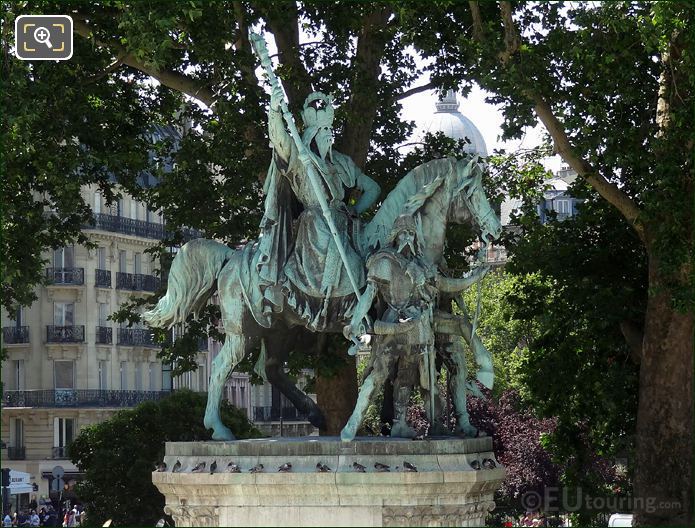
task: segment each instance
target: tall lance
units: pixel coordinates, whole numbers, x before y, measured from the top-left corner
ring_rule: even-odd
[[[307,148],[302,141],[291,113],[288,108],[284,97],[281,103],[281,110],[288,127],[289,132],[298,150],[299,158],[306,170],[310,183],[319,202],[320,207],[335,243],[354,292],[359,300],[361,296],[357,282],[350,267],[347,255],[340,239],[338,231],[331,215],[328,203],[315,166],[312,160],[312,154]],[[255,52],[259,58],[273,89],[282,89],[282,85],[272,69],[272,64],[269,57],[265,41],[262,36],[250,31],[249,37]]]

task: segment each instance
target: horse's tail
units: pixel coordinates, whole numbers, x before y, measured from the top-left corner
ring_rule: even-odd
[[[216,282],[220,272],[234,251],[223,244],[208,239],[196,239],[185,244],[179,251],[173,261],[168,277],[167,294],[161,298],[153,310],[144,313],[144,320],[152,327],[168,328],[175,324],[184,322],[190,312],[200,310],[216,288]]]

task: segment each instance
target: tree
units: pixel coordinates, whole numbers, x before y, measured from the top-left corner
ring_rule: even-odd
[[[473,1],[465,5],[453,2],[438,3],[426,15],[413,7],[411,35],[416,46],[435,61],[432,71],[434,83],[476,82],[496,95],[493,100],[504,105],[506,135],[516,136],[537,117],[545,126],[557,153],[590,185],[594,193],[618,212],[638,237],[646,255],[649,297],[639,326],[630,328],[628,340],[639,345],[639,402],[636,425],[637,450],[636,455],[635,496],[642,499],[635,509],[637,524],[687,523],[692,521],[692,466],[693,396],[692,370],[693,346],[693,168],[692,164],[693,132],[692,112],[693,60],[687,29],[693,21],[693,6],[683,3],[533,4],[502,2],[498,5]],[[653,510],[646,505],[648,497],[663,505]]]
[[[335,94],[338,108],[337,146],[387,187],[404,174],[396,145],[404,140],[412,125],[398,119],[399,100],[423,88],[414,83],[423,69],[430,73],[433,87],[468,89],[473,81],[493,94],[490,100],[504,105],[506,137],[520,137],[525,126],[542,120],[557,151],[591,187],[595,196],[615,209],[639,239],[647,259],[649,297],[640,321],[629,329],[631,343],[641,342],[635,495],[678,507],[637,512],[639,523],[685,522],[692,519],[692,371],[681,366],[692,364],[693,260],[692,221],[692,112],[693,56],[687,40],[694,9],[687,3],[622,2],[618,3],[405,2],[339,3],[310,2],[273,4],[249,2],[125,3],[107,0],[99,3],[75,2],[68,7],[48,1],[32,4],[34,13],[67,12],[75,19],[76,52],[70,65],[22,64],[7,58],[11,100],[26,100],[18,91],[42,94],[38,101],[62,101],[63,95],[77,106],[50,113],[52,127],[33,111],[34,120],[12,120],[24,111],[6,103],[9,115],[2,114],[4,135],[17,134],[16,151],[21,153],[22,137],[42,139],[59,159],[63,153],[55,146],[75,137],[82,125],[81,107],[104,104],[107,116],[143,131],[149,122],[189,122],[172,173],[162,174],[159,187],[140,192],[153,207],[161,207],[172,224],[206,228],[206,233],[234,244],[255,236],[261,178],[269,157],[263,123],[264,92],[258,86],[246,30],[255,24],[273,34],[291,107],[297,108],[312,87]],[[332,381],[317,379],[318,403],[332,408],[331,429],[334,433],[351,411],[355,385],[354,363],[349,363]],[[17,167],[17,181],[41,192],[42,182],[64,177],[64,166],[41,165],[40,176],[25,181],[23,170],[33,168],[29,153]],[[101,123],[95,115],[95,137],[108,144],[110,118]],[[11,19],[26,8],[12,4],[3,39],[9,48]],[[344,358],[341,350],[323,346],[322,358]],[[34,255],[56,240],[26,243]],[[84,210],[72,185],[65,187],[76,209]],[[32,224],[28,235],[44,232],[45,224]],[[11,254],[22,240],[17,239],[6,248]],[[415,62],[412,49],[427,61]],[[108,161],[109,149],[98,149]],[[61,194],[54,186],[46,192]]]
[[[69,447],[69,454],[73,463],[85,474],[84,480],[78,484],[77,494],[83,500],[89,522],[98,527],[110,518],[115,525],[153,525],[164,516],[165,499],[152,482],[151,473],[164,458],[165,442],[176,441],[201,441],[210,440],[210,432],[203,427],[206,399],[204,395],[186,390],[178,390],[159,402],[145,402],[132,409],[121,411],[102,423],[90,425],[82,430]],[[262,436],[240,411],[225,402],[222,408],[222,416],[226,425],[230,427],[238,439]]]

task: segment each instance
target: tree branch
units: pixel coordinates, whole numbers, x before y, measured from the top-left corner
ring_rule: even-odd
[[[469,5],[471,12],[473,23],[473,39],[478,42],[482,42],[484,38],[484,33],[481,15],[480,12],[479,2],[475,0],[469,0]]]
[[[93,83],[111,73],[119,68],[123,63],[124,54],[119,54],[119,56],[115,59],[113,63],[108,66],[102,71],[88,78],[85,82],[85,84],[89,84]]]
[[[578,175],[586,180],[601,196],[618,210],[632,226],[642,241],[646,243],[645,227],[640,218],[641,211],[635,202],[623,191],[604,177],[586,160],[579,156],[571,144],[564,126],[555,116],[549,103],[540,93],[531,88],[525,88],[524,93],[534,104],[534,109],[538,117],[549,133],[553,141],[555,150],[570,167],[576,171]],[[513,19],[513,11],[510,1],[501,1],[500,6],[501,16],[504,28],[504,36],[505,48],[498,56],[501,63],[506,66],[512,56],[518,52],[521,43],[521,39]]]
[[[570,142],[563,125],[554,115],[548,102],[538,94],[528,90],[524,93],[534,101],[534,110],[550,134],[554,144],[555,150],[571,168],[575,170],[579,176],[584,178],[600,195],[615,207],[633,227],[642,241],[646,242],[644,225],[640,221],[640,209],[626,193],[600,175],[592,165],[577,154]]]
[[[83,37],[92,41],[101,47],[113,48],[117,51],[117,55],[122,57],[122,63],[132,67],[149,75],[157,80],[162,84],[168,87],[186,94],[198,100],[210,108],[214,107],[215,99],[215,95],[209,87],[187,76],[177,72],[169,70],[162,70],[150,65],[145,64],[137,59],[124,48],[118,44],[105,42],[97,38],[94,31],[88,24],[76,17],[73,22],[74,32]]]
[[[395,100],[399,101],[407,98],[418,93],[424,92],[435,88],[435,86],[432,82],[428,82],[427,84],[412,88],[405,91],[395,97]]]

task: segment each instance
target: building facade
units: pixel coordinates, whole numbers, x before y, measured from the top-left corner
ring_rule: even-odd
[[[67,446],[85,426],[105,420],[119,410],[166,395],[176,385],[184,385],[186,380],[171,380],[171,368],[156,357],[160,346],[153,342],[151,332],[143,326],[126,327],[109,320],[109,316],[124,302],[135,297],[149,296],[161,286],[156,270],[160,267],[146,252],[164,237],[165,226],[161,213],[147,209],[146,205],[126,195],[115,204],[107,206],[96,186],[82,189],[84,201],[91,205],[94,213],[94,225],[83,228],[95,248],[78,245],[61,248],[44,255],[48,262],[46,266],[47,285],[37,288],[37,299],[31,306],[21,308],[15,313],[2,312],[3,347],[8,354],[2,365],[2,451],[3,467],[29,474],[36,496],[15,497],[15,505],[21,507],[23,501],[49,499],[53,482],[52,469],[60,465],[65,473],[63,479],[68,487],[80,477],[76,467],[67,459]],[[207,365],[207,352],[201,350],[198,360],[201,365]],[[189,384],[196,390],[206,390],[207,380],[200,389],[196,379]]]

